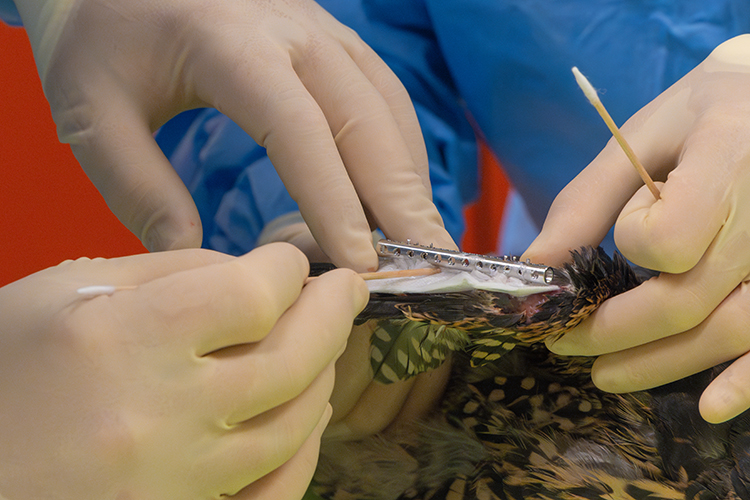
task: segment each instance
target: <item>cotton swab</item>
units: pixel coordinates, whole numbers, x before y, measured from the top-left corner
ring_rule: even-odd
[[[426,276],[439,273],[440,269],[432,267],[430,268],[424,268],[400,270],[377,272],[359,273],[360,277],[365,280],[371,280],[422,276]],[[317,278],[317,276],[312,277],[308,277],[303,284],[307,284]]]
[[[360,273],[359,276],[366,280],[424,276],[435,274],[441,271],[437,268],[421,268],[419,269],[413,269],[390,271],[380,272]],[[96,297],[104,295],[111,296],[117,291],[124,290],[131,290],[137,288],[137,286],[94,285],[79,288],[75,291],[84,299],[92,299]],[[307,284],[317,277],[307,277],[303,284]]]
[[[104,295],[110,296],[117,291],[124,290],[131,290],[137,288],[137,286],[124,286],[102,285],[95,285],[93,286],[88,286],[79,288],[75,291],[85,299],[90,299]]]
[[[660,192],[632,149],[623,136],[599,98],[597,92],[585,76],[579,71],[577,67],[573,67],[572,71],[579,86],[584,94],[600,115],[623,150],[657,201],[660,197]]]

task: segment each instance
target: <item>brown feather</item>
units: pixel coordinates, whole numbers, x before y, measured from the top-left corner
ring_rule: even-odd
[[[610,500],[750,499],[750,412],[721,425],[708,424],[698,415],[697,400],[703,389],[722,370],[722,366],[651,391],[617,395],[600,392],[590,380],[591,358],[555,356],[539,343],[562,334],[587,317],[607,298],[637,286],[643,278],[618,255],[611,259],[603,251],[589,248],[574,253],[572,262],[559,271],[567,276],[570,284],[553,293],[522,299],[482,291],[424,296],[375,296],[362,317],[387,322],[397,318],[466,332],[468,344],[457,343],[453,376],[438,412],[398,434],[384,434],[353,443],[324,443],[316,484],[328,499],[358,498],[363,500],[456,499]]]

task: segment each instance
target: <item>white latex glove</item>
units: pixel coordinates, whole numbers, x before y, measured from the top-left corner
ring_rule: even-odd
[[[523,257],[550,264],[560,264],[570,249],[599,243],[616,219],[615,241],[626,258],[639,265],[662,272],[660,276],[605,302],[594,315],[549,348],[560,354],[602,355],[595,363],[592,376],[599,388],[615,392],[633,391],[660,385],[738,357],[704,392],[699,406],[704,419],[721,423],[750,407],[750,318],[750,296],[747,285],[750,264],[750,34],[722,43],[704,62],[627,121],[621,130],[654,179],[668,179],[660,187],[661,199],[657,202],[640,180],[618,145],[612,140],[600,154],[555,200],[542,232]]]
[[[323,437],[331,439],[359,439],[381,431],[413,427],[414,423],[425,416],[439,404],[451,373],[451,362],[447,361],[437,368],[406,380],[388,384],[384,384],[373,380],[370,356],[374,321],[353,327],[345,352],[336,363],[336,380],[330,402],[333,408],[333,415]]]
[[[382,60],[351,30],[343,26],[311,0],[244,1],[154,0],[15,0],[32,44],[38,70],[62,141],[70,143],[72,150],[115,214],[152,250],[199,246],[202,232],[198,215],[190,195],[153,140],[152,132],[181,110],[203,106],[214,107],[229,116],[263,146],[322,247],[337,265],[363,271],[378,266],[371,243],[369,221],[391,238],[454,246],[431,199],[426,153],[416,115],[406,90]]]
[[[371,344],[374,322],[367,322],[352,329],[345,352],[336,363],[336,379],[330,401],[333,408],[333,415],[324,437],[339,439],[357,439],[382,431],[386,428],[412,424],[432,409],[439,403],[450,374],[450,362],[446,362],[439,368],[404,381],[390,384],[384,384],[374,381],[370,358]],[[263,231],[258,241],[259,245],[275,242],[289,242],[304,252],[310,261],[325,262],[327,258],[317,244],[308,228],[298,213],[290,213],[271,222]]]
[[[0,496],[10,500],[166,500],[215,499],[224,494],[240,499],[301,499],[315,468],[320,437],[331,414],[329,399],[334,381],[334,363],[345,347],[353,319],[364,306],[369,295],[363,281],[348,270],[334,271],[301,288],[309,267],[301,253],[290,245],[274,243],[238,259],[203,250],[183,250],[108,260],[65,262],[0,289]],[[85,299],[75,292],[80,287],[93,284],[138,285],[136,289],[120,290],[111,295]]]

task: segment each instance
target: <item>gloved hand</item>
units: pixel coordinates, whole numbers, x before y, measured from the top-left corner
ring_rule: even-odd
[[[331,414],[329,399],[334,381],[334,363],[345,347],[353,319],[369,298],[364,283],[349,270],[334,271],[301,288],[309,267],[302,254],[290,245],[274,243],[237,259],[205,250],[186,250],[107,260],[70,261],[38,273],[0,289],[0,400],[0,496],[10,500],[115,499],[203,499],[229,495],[238,499],[301,499],[315,467],[320,436]],[[79,287],[95,284],[138,286],[86,300],[75,292]]]
[[[32,44],[38,70],[62,141],[68,144],[113,211],[152,251],[200,245],[201,221],[186,189],[153,140],[152,132],[181,110],[202,106],[214,107],[229,116],[265,148],[321,246],[337,265],[363,271],[378,266],[367,223],[380,227],[390,237],[453,246],[431,199],[426,153],[413,106],[402,84],[366,44],[311,0],[258,2],[250,0],[208,3],[196,0],[15,0]]]
[[[738,357],[703,393],[699,408],[704,418],[711,422],[722,422],[750,407],[750,333],[747,328],[750,302],[747,285],[750,269],[750,93],[750,35],[741,36],[721,44],[704,62],[628,120],[621,130],[653,178],[667,181],[660,185],[661,197],[657,202],[640,180],[618,145],[612,140],[597,157],[555,200],[543,229],[524,257],[554,265],[561,263],[570,249],[599,243],[616,219],[615,240],[623,255],[635,263],[662,273],[629,292],[607,300],[593,316],[549,347],[558,354],[599,355],[592,374],[595,383],[604,390],[618,392],[638,390],[660,385]]]
[[[389,384],[383,384],[373,380],[370,357],[371,345],[374,323],[368,322],[353,328],[345,351],[336,363],[336,374],[334,387],[330,401],[334,412],[324,437],[335,439],[358,439],[381,431],[391,426],[408,425],[423,416],[439,402],[450,375],[450,362],[446,362],[439,368],[407,380]],[[290,213],[271,222],[261,234],[258,244],[262,245],[274,242],[284,242],[291,243],[304,252],[310,261],[324,262],[326,257],[315,241],[310,231],[298,213]]]
[[[333,415],[322,438],[341,440],[359,439],[384,430],[413,427],[414,423],[425,416],[439,404],[451,373],[451,362],[447,361],[437,368],[403,381],[387,384],[374,381],[370,359],[371,339],[376,322],[367,322],[353,328],[345,352],[336,363],[336,380],[330,401],[333,408]]]

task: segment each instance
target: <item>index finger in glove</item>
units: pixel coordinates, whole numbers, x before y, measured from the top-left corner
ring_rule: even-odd
[[[236,257],[210,250],[193,248],[173,251],[134,255],[110,259],[94,259],[95,265],[87,258],[65,261],[48,271],[51,281],[53,276],[61,274],[67,274],[66,280],[71,282],[71,288],[75,286],[79,288],[101,285],[124,286],[136,286],[180,272],[211,265],[232,261]]]
[[[269,156],[291,196],[299,205],[301,213],[324,250],[339,267],[351,267],[360,271],[377,268],[377,257],[372,244],[371,232],[363,208],[339,154],[328,123],[323,113],[297,77],[286,54],[278,54],[282,61],[273,59],[260,71],[262,83],[253,81],[240,74],[221,83],[217,94],[206,98],[250,134],[256,142],[266,148]]]
[[[315,377],[334,361],[337,355],[344,349],[355,317],[368,301],[369,293],[363,281],[349,269],[337,269],[321,276],[305,286],[297,300],[286,309],[263,341],[213,353],[205,358],[211,365],[212,387],[226,387],[224,398],[233,410],[226,419],[230,424],[244,421],[294,398],[310,385]],[[269,373],[274,373],[273,384],[269,385],[267,379]],[[248,400],[248,405],[236,405],[237,399]]]
[[[680,273],[688,271],[698,262],[715,239],[727,239],[735,231],[749,228],[746,197],[750,180],[745,167],[750,133],[745,132],[747,117],[733,118],[731,113],[711,111],[698,120],[685,141],[680,162],[669,174],[667,182],[661,186],[661,198],[657,201],[642,188],[622,211],[615,226],[615,241],[625,257],[636,264],[653,270]]]
[[[289,244],[269,244],[255,250],[244,256],[222,263],[214,264],[176,273],[139,285],[135,290],[114,294],[110,299],[117,302],[113,307],[120,311],[128,311],[143,324],[142,332],[156,342],[177,346],[190,355],[199,357],[224,347],[258,341],[266,337],[281,316],[296,301],[308,272],[308,264],[302,253]]]
[[[741,285],[701,324],[685,332],[619,352],[601,356],[594,365],[595,381],[600,388],[613,392],[628,392],[642,390],[661,385],[677,380],[732,359],[750,350],[750,339],[738,330],[747,319],[748,299],[746,286]]]
[[[569,260],[569,252],[586,245],[597,246],[615,222],[622,209],[643,183],[616,141],[612,139],[592,162],[562,190],[553,203],[540,234],[525,252],[523,257],[550,265],[558,265]],[[676,164],[685,138],[694,119],[693,114],[687,110],[686,103],[690,93],[678,83],[654,100],[628,120],[621,128],[622,133],[651,176],[658,179],[663,177]]]
[[[750,272],[750,263],[745,263],[739,258],[750,243],[750,235],[740,234],[725,242],[717,240],[709,248],[699,263],[690,271],[680,274],[662,274],[645,282],[633,289],[609,299],[590,317],[557,341],[547,346],[554,352],[565,355],[596,355],[620,351],[686,331],[700,324]]]
[[[429,190],[431,185],[429,174],[429,162],[421,130],[414,106],[406,89],[399,79],[378,55],[352,30],[347,29],[337,37],[342,46],[354,63],[386,103],[412,158],[415,170],[420,176],[425,187]],[[332,106],[336,107],[336,103],[327,103],[326,108]],[[314,73],[316,68],[311,67]]]
[[[338,62],[329,56],[325,60],[305,59],[296,66],[303,82],[319,104],[331,127],[339,153],[358,195],[373,223],[390,238],[403,241],[408,238],[426,244],[455,247],[444,228],[439,214],[431,199],[429,182],[422,174],[426,164],[418,165],[413,155],[391,107],[381,92],[367,77],[346,52],[340,49]],[[387,70],[370,62],[362,64],[374,74],[373,79],[389,81],[389,77],[396,78]],[[389,82],[394,91],[400,88],[402,100],[406,98],[405,90],[399,85]]]
[[[154,140],[150,126],[138,110],[126,102],[113,97],[110,101],[96,105],[98,115],[88,118],[91,122],[86,130],[70,130],[65,128],[65,120],[59,119],[61,140],[70,143],[73,152],[88,176],[101,193],[109,207],[122,223],[137,236],[150,251],[199,247],[202,239],[202,226],[197,209],[189,192]],[[97,101],[98,97],[92,95],[91,100]]]
[[[389,80],[386,99],[339,44],[330,39],[320,37],[315,39],[315,50],[295,59],[274,49],[278,57],[270,59],[259,77],[267,90],[255,96],[249,89],[259,90],[241,71],[225,82],[212,99],[222,103],[220,108],[266,148],[269,156],[322,248],[338,266],[362,270],[375,268],[377,263],[365,210],[374,218],[373,222],[391,237],[417,239],[445,246],[454,246],[444,229],[439,214],[431,201],[422,144],[410,146],[418,135],[414,116],[404,113],[406,95],[393,91],[397,86],[383,75],[393,76],[375,63],[364,64],[377,80]],[[388,100],[395,103],[400,118],[395,118]]]
[[[376,223],[390,237],[398,239],[417,238],[421,241],[444,245],[453,243],[445,240],[440,219],[431,202],[431,192],[427,154],[414,107],[404,86],[382,60],[353,31],[347,30],[339,34],[340,47],[336,45],[331,46],[325,59],[305,58],[295,62],[295,68],[305,86],[318,103],[330,124],[341,156],[360,197]],[[429,235],[429,231],[436,231],[430,224],[438,224],[440,234]],[[423,186],[418,186],[414,174],[418,175]],[[422,230],[421,226],[428,230],[423,235],[415,234]],[[338,89],[349,89],[344,96]],[[412,203],[415,207],[410,209],[406,202]],[[438,237],[444,241],[431,241]]]

